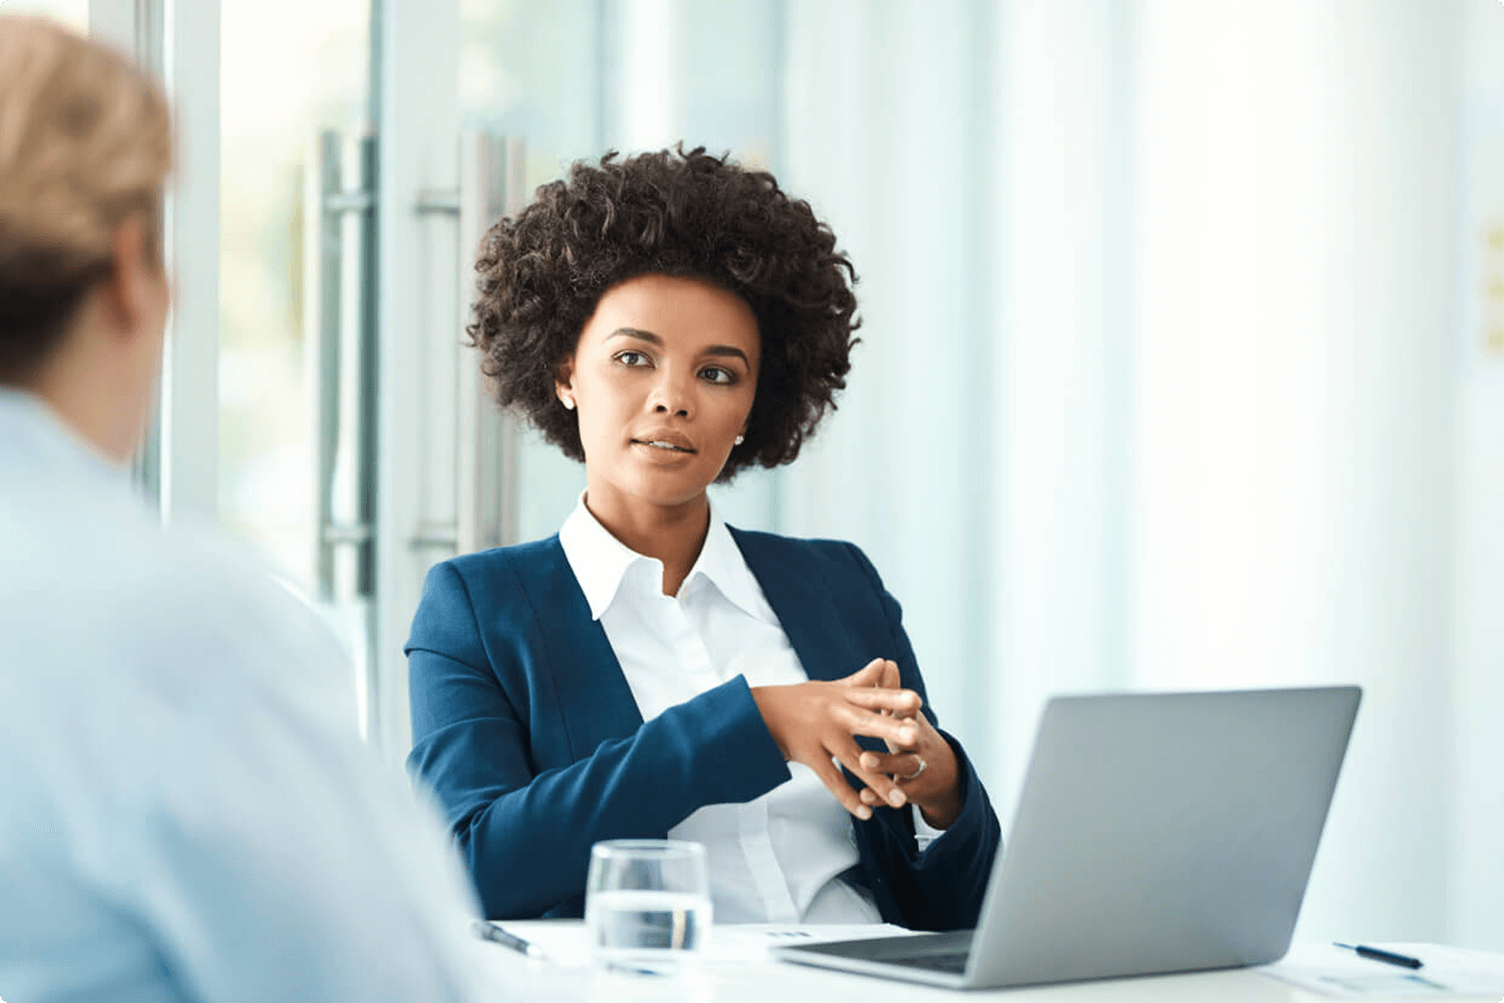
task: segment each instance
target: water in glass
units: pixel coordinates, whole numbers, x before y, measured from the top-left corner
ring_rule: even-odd
[[[594,958],[605,967],[662,972],[677,970],[683,961],[693,957],[705,945],[712,914],[704,847],[694,843],[659,840],[622,840],[599,843],[593,848],[586,903],[586,921]]]

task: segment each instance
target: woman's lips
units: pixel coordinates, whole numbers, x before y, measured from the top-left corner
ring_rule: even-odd
[[[631,439],[632,444],[667,453],[679,453],[692,454],[697,452],[683,436],[671,435],[654,435]]]
[[[670,446],[663,446],[652,444],[648,441],[632,440],[629,448],[642,464],[652,467],[666,469],[678,469],[696,461],[697,457],[694,451]]]

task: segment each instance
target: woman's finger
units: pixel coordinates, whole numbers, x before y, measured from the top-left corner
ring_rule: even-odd
[[[912,716],[918,713],[922,706],[922,701],[915,691],[902,689],[854,688],[843,694],[847,702],[872,710],[888,711],[902,716]]]
[[[914,719],[888,716],[847,706],[838,711],[838,719],[849,734],[881,739],[906,747],[914,745],[919,740],[919,729]]]
[[[912,753],[920,751],[925,747],[938,743],[944,745],[943,741],[928,718],[922,713],[917,713],[909,717],[903,719],[912,724],[917,730],[917,741],[908,743],[896,742],[891,739],[884,739],[890,753]]]
[[[831,760],[822,758],[810,766],[813,771],[847,811],[859,819],[865,820],[871,818],[872,812],[871,808],[864,804],[858,794],[850,785],[843,774]]]
[[[887,672],[885,659],[875,658],[868,663],[861,669],[851,675],[835,681],[838,685],[852,687],[881,687]]]
[[[873,791],[882,803],[895,807],[900,807],[907,803],[907,796],[889,776],[879,771],[869,770],[862,766],[862,750],[854,741],[837,751],[837,757],[845,768],[855,775]]]
[[[922,773],[921,764],[923,760],[918,752],[908,752],[884,754],[868,751],[862,754],[861,762],[864,769],[890,775],[901,785],[904,781],[917,779],[917,774]]]

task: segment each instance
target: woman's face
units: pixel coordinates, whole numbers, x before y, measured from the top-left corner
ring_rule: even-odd
[[[738,437],[745,429],[755,396],[760,358],[760,339],[754,314],[744,300],[727,290],[693,279],[648,273],[608,289],[583,328],[573,355],[566,360],[556,388],[561,400],[577,407],[591,506],[598,514],[643,502],[673,507],[699,498],[720,473]]]

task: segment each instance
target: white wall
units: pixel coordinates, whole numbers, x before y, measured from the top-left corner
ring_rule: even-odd
[[[1486,348],[1486,334],[1504,326],[1504,295],[1491,285],[1504,279],[1504,249],[1488,239],[1504,241],[1504,8],[1488,0],[1468,0],[1463,10],[1463,74],[1457,245],[1460,252],[1454,285],[1458,299],[1454,371],[1451,383],[1458,436],[1455,446],[1457,477],[1453,526],[1456,560],[1451,592],[1453,599],[1454,791],[1451,891],[1454,938],[1460,943],[1504,951],[1504,780],[1501,776],[1501,720],[1504,716],[1504,350]]]
[[[1302,918],[1305,935],[1428,939],[1448,936],[1448,816],[1452,805],[1448,627],[1454,431],[1451,389],[1455,71],[1460,40],[1457,5],[1391,0],[1275,0],[1258,4],[1143,0],[1137,27],[1134,286],[1132,564],[1134,683],[1155,688],[1353,681],[1365,685],[1365,698]]]
[[[1132,211],[1129,121],[1132,8],[1115,0],[1014,0],[1001,6],[994,33],[996,122],[992,145],[999,197],[992,222],[1000,250],[990,300],[995,344],[990,403],[994,432],[989,504],[998,529],[989,558],[995,578],[991,641],[996,660],[989,712],[997,724],[992,761],[1000,810],[1011,811],[1044,702],[1053,694],[1120,688],[1126,681],[1126,471],[1131,293],[1126,270]]]

